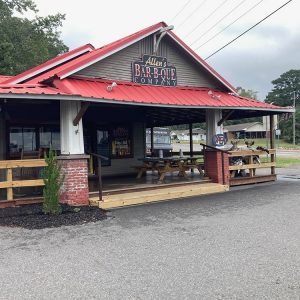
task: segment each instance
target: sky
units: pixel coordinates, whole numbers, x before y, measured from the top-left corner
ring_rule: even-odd
[[[76,1],[72,0],[35,0],[41,16],[58,13],[66,14],[66,19],[63,24],[61,37],[70,50],[83,44],[90,43],[98,47],[164,20],[169,25],[174,25],[174,32],[204,59],[262,19],[286,2],[287,0],[171,0],[154,0],[150,1],[134,0],[113,0],[109,1],[95,0]],[[281,74],[292,69],[300,69],[300,1],[294,0],[243,36],[210,58],[206,60],[213,68],[235,87],[240,86],[257,92],[259,100],[263,100],[272,87],[271,81],[278,78]]]

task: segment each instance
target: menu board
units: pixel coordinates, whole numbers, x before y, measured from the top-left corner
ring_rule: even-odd
[[[111,135],[111,149],[112,157],[115,158],[119,158],[130,157],[132,156],[131,129],[127,126],[117,126],[112,128]]]

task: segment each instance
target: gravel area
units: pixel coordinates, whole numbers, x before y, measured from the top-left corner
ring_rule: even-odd
[[[226,193],[113,210],[109,212],[106,220],[82,225],[36,230],[0,227],[0,278],[1,286],[0,299],[181,299],[300,299],[300,180],[286,179],[275,183],[252,186],[232,190]]]

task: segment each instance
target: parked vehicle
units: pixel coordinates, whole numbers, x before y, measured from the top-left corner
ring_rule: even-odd
[[[163,156],[170,156],[171,154],[172,149],[171,138],[171,133],[169,129],[167,128],[158,127],[154,127],[153,132],[153,156],[159,156],[160,150],[163,151]],[[151,154],[151,129],[147,127],[146,132],[146,154],[149,155]]]

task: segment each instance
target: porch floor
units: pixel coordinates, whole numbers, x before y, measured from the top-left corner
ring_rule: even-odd
[[[156,172],[148,171],[146,175],[139,179],[136,178],[136,174],[130,174],[126,176],[119,177],[103,178],[102,181],[103,189],[104,193],[113,191],[118,190],[139,189],[150,188],[155,188],[161,186],[174,185],[178,184],[191,183],[202,182],[206,182],[210,179],[201,177],[198,171],[194,172],[186,172],[187,177],[181,177],[174,173],[169,173],[166,175],[163,183],[158,183],[158,176]],[[89,188],[90,194],[94,194],[98,193],[98,189],[99,185],[98,181],[98,177],[89,177]]]
[[[186,177],[179,177],[175,175],[167,175],[163,184],[157,184],[157,176],[153,175],[152,172],[148,172],[146,176],[140,179],[136,179],[135,177],[129,177],[105,179],[103,181],[103,194],[102,201],[99,201],[98,190],[98,184],[96,180],[90,181],[90,204],[105,209],[156,202],[176,199],[215,193],[224,192],[229,190],[229,186],[220,184],[213,183],[208,179],[201,179],[197,173],[188,172]]]

